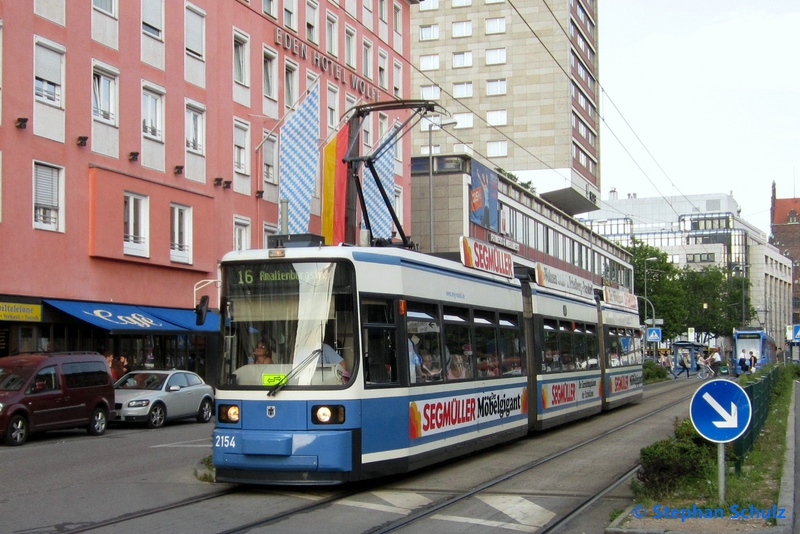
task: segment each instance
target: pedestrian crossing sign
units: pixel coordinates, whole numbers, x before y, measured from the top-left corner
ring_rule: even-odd
[[[654,327],[647,329],[647,342],[661,342],[662,338],[661,328]]]
[[[800,325],[793,325],[793,341],[800,341]]]

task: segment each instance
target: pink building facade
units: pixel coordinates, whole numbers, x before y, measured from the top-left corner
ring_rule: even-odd
[[[159,0],[32,0],[0,4],[0,356],[34,350],[113,350],[142,365],[152,352],[156,365],[188,367],[203,371],[199,363],[218,340],[213,314],[204,326],[193,325],[192,306],[201,295],[209,293],[214,304],[218,258],[233,249],[266,247],[268,235],[279,233],[281,186],[293,178],[280,173],[280,132],[290,111],[315,85],[319,93],[319,148],[336,132],[343,114],[355,105],[410,97],[410,10],[413,0],[195,0],[184,2]],[[395,203],[407,234],[410,211],[409,139],[396,152]],[[359,141],[366,153],[393,124],[408,116],[402,111],[368,118]],[[321,182],[319,176],[309,206],[297,208],[308,210],[310,233],[321,233]]]

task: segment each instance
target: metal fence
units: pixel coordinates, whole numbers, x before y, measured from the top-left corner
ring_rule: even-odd
[[[750,399],[752,407],[752,416],[750,425],[744,434],[733,443],[735,455],[738,459],[735,464],[736,473],[740,475],[745,454],[750,450],[756,441],[768,415],[771,395],[777,381],[780,370],[779,366],[773,366],[769,371],[761,375],[754,381],[749,383],[744,389]]]

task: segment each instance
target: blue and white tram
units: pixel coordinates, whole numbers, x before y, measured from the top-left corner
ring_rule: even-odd
[[[734,340],[734,347],[733,352],[737,363],[742,355],[742,350],[748,358],[751,351],[757,360],[754,372],[765,365],[777,363],[777,349],[776,342],[765,330],[756,328],[745,328],[743,329],[736,329],[733,336]]]
[[[534,351],[526,349],[521,283],[512,277],[481,272],[452,261],[402,249],[347,247],[293,247],[277,249],[240,251],[226,255],[222,262],[221,309],[225,343],[216,397],[217,422],[213,437],[213,463],[218,481],[266,484],[335,484],[409,471],[526,435],[529,430],[574,417],[549,416],[557,411],[554,398],[564,406],[573,404],[586,382],[591,398],[585,403],[592,413],[601,409],[605,366],[591,339],[597,339],[597,315],[591,316],[587,302],[580,303],[586,314],[566,322],[563,314],[534,318],[534,338],[542,338]],[[544,351],[547,324],[562,332],[562,321],[572,339],[558,334],[559,351],[570,346],[580,368],[570,367],[566,357],[560,359],[561,369],[538,372],[543,363],[532,352]],[[251,364],[256,345],[269,345],[272,362]],[[529,410],[529,395],[542,409]]]

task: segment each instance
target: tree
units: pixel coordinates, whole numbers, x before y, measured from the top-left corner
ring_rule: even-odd
[[[646,298],[652,303],[657,318],[663,319],[662,332],[662,338],[667,339],[675,337],[684,332],[687,315],[685,301],[685,293],[678,279],[678,270],[668,260],[667,255],[657,248],[648,245],[634,238],[632,246],[626,248],[632,255],[631,263],[634,269],[634,289],[637,296],[644,297],[645,285],[647,289]],[[640,323],[645,324],[645,319],[651,317],[653,310],[644,298],[639,298]],[[650,258],[656,258],[655,260],[645,261]],[[645,271],[647,278],[645,284]]]

